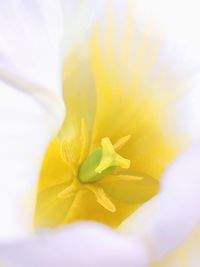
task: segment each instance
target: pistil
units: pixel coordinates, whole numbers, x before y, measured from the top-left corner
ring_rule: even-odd
[[[95,182],[99,180],[103,177],[110,174],[118,167],[126,169],[130,167],[130,160],[124,158],[117,153],[109,138],[107,137],[106,137],[102,139],[101,143],[101,147],[97,148],[81,165],[79,169],[78,178],[80,182],[85,183],[91,183]]]

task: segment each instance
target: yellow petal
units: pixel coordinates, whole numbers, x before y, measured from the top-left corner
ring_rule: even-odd
[[[73,205],[63,223],[67,224],[79,221],[94,221],[108,225],[112,227],[117,227],[124,219],[125,218],[131,215],[134,210],[138,207],[138,205],[132,204],[122,203],[116,200],[112,199],[112,201],[116,208],[116,212],[111,212],[101,205],[96,201],[96,197],[93,192],[89,191],[90,190],[84,191],[82,189],[76,197],[73,203]]]
[[[134,203],[136,204],[143,203],[148,200],[152,197],[158,192],[159,188],[159,182],[155,179],[151,177],[147,176],[143,176],[143,179],[141,179],[141,176],[137,177],[129,175],[118,175],[114,176],[115,175],[108,177],[101,182],[101,185],[105,192],[113,198],[116,199],[121,202],[126,203]]]
[[[50,227],[50,228],[59,226],[65,218],[72,204],[74,197],[63,198],[59,198],[58,195],[61,192],[68,186],[65,182],[64,184],[60,184],[49,188],[39,193],[36,205],[35,214],[35,218],[34,223],[36,227],[37,228]]]
[[[40,191],[42,191],[47,188],[52,186],[66,182],[69,182],[72,178],[72,171],[71,169],[62,158],[60,148],[61,144],[58,138],[55,138],[51,143],[48,148],[42,165],[39,182],[38,189]]]
[[[72,139],[76,137],[80,138],[83,128],[83,119],[89,135],[90,135],[95,113],[95,105],[96,107],[95,97],[94,82],[90,67],[87,60],[87,56],[83,58],[83,55],[85,51],[85,47],[80,50],[76,50],[70,57],[66,59],[63,69],[63,90],[65,103],[67,107],[67,115],[62,128],[59,134],[59,138],[63,139],[68,138]],[[80,149],[80,142],[78,145]]]

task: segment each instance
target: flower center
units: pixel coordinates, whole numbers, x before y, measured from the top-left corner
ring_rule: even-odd
[[[108,137],[106,137],[101,140],[101,147],[97,148],[81,165],[79,169],[78,176],[79,181],[83,183],[91,183],[95,182],[99,180],[103,177],[107,175],[112,173],[117,167],[125,168],[126,169],[130,167],[130,160],[124,158],[118,154],[115,150],[115,148]]]

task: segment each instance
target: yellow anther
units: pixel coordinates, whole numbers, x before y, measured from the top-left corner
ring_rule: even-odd
[[[74,151],[73,147],[72,142],[68,141],[65,140],[61,145],[61,155],[64,161],[66,161],[70,163],[74,163],[76,159],[75,158]]]
[[[58,194],[58,197],[61,198],[67,198],[73,196],[76,192],[78,188],[77,189],[77,184],[75,179],[71,184]]]
[[[115,212],[116,210],[116,208],[114,204],[113,203],[106,194],[102,187],[97,186],[93,185],[88,185],[87,188],[93,193],[94,193],[96,200],[99,204],[107,210],[111,212]]]
[[[116,180],[129,181],[137,181],[144,180],[144,177],[140,176],[128,175],[115,175],[114,178],[115,176]]]
[[[75,176],[76,172],[74,164],[74,157],[71,146],[65,141],[62,143],[61,142],[60,149],[61,154],[60,152],[60,154],[62,159],[66,164]]]
[[[89,140],[87,125],[86,124],[85,119],[82,119],[81,122],[81,137],[80,139],[81,143],[81,147],[80,151],[79,162],[78,161],[79,165],[85,158],[86,157],[88,148]]]
[[[140,181],[144,179],[144,177],[140,176],[129,175],[123,174],[118,174],[114,175],[110,175],[106,177],[107,178],[103,180],[106,182],[113,182],[122,181],[126,182],[135,181]]]
[[[115,152],[116,151],[117,151],[121,149],[130,139],[131,137],[131,135],[126,135],[128,136],[125,136],[119,139],[114,145]]]
[[[105,138],[103,138],[101,143],[102,147],[102,156],[101,160],[99,164],[95,170],[98,173],[100,173],[110,167],[119,167],[124,168],[126,169],[130,167],[130,160],[124,158],[115,152],[114,146],[112,144],[109,138],[107,137]]]

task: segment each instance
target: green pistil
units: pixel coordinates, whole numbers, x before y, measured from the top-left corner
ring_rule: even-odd
[[[83,183],[91,183],[95,182],[99,180],[103,177],[110,174],[118,167],[125,168],[129,168],[130,164],[129,160],[122,157],[117,153],[116,153],[112,144],[109,138],[107,137],[102,139],[101,143],[101,147],[97,148],[82,164],[80,167],[79,171],[78,176],[79,181]]]

